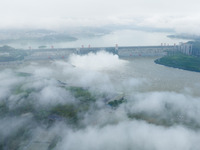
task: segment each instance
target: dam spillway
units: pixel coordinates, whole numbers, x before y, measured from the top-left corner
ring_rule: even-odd
[[[120,57],[129,57],[146,56],[144,57],[153,56],[161,56],[166,55],[167,52],[165,51],[173,51],[178,50],[178,47],[176,46],[131,46],[129,47],[103,47],[85,48],[64,48],[46,49],[37,49],[29,50],[30,52],[31,53],[27,56],[26,56],[25,60],[28,60],[33,59],[31,60],[38,59],[46,59],[50,58],[54,59],[65,58],[72,54],[76,54],[83,55],[93,52],[94,53],[96,53],[103,50],[107,52],[115,54],[119,56]]]
[[[122,58],[125,57],[145,57],[162,56],[167,55],[167,52],[170,52],[181,51],[187,54],[189,54],[192,49],[192,47],[188,46],[178,45],[168,46],[170,45],[166,46],[125,46],[117,47],[119,46],[113,47],[94,47],[82,48],[58,48],[44,49],[40,49],[26,50],[29,51],[29,55],[25,57],[25,60],[50,59],[60,59],[69,57],[72,54],[84,55],[93,52],[91,53],[96,53],[103,50],[107,52],[115,54]]]

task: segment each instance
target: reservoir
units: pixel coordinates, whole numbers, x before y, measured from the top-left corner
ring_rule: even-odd
[[[137,30],[117,30],[106,34],[93,36],[91,37],[86,37],[83,35],[75,38],[78,40],[74,41],[58,42],[60,41],[49,43],[43,43],[44,46],[46,44],[47,48],[51,48],[52,44],[55,48],[80,48],[83,44],[85,48],[89,46],[93,47],[112,47],[116,45],[114,44],[118,44],[120,46],[158,46],[165,43],[170,45],[174,45],[174,43],[179,44],[179,42],[185,42],[188,40],[180,39],[171,39],[166,36],[170,35],[174,33],[166,32],[149,32]],[[42,43],[32,43],[31,41],[25,44],[22,42],[14,43],[10,43],[9,46],[11,46],[15,48],[21,48],[28,49],[30,45],[32,49],[35,49],[42,45],[40,44]]]
[[[88,82],[96,82],[101,74],[104,86],[108,86],[118,91],[133,92],[144,92],[161,91],[176,92],[186,94],[190,94],[194,96],[200,96],[199,87],[200,89],[200,74],[196,72],[188,71],[175,68],[168,67],[154,63],[154,61],[160,57],[136,57],[124,59],[120,59],[117,55],[115,55],[105,52],[100,52],[96,54],[82,55],[84,56],[75,55],[71,57],[67,60],[61,61],[43,61],[27,62],[17,67],[15,66],[18,71],[41,74],[42,77],[52,77],[67,83],[70,82],[77,85],[82,86],[87,86],[87,81],[83,82],[83,83],[76,79],[77,78],[84,80],[88,80]],[[46,74],[41,71],[49,70],[52,74]],[[95,88],[101,88],[102,84],[98,83]],[[91,74],[93,75],[91,79],[87,76],[91,76]],[[78,73],[74,76],[72,74],[74,73]],[[75,66],[74,69],[71,65]]]

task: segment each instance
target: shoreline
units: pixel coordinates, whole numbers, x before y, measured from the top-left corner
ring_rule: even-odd
[[[195,56],[185,55],[186,54],[177,53],[177,54],[170,56],[165,56],[158,59],[154,60],[154,63],[161,65],[163,65],[169,67],[176,68],[184,70],[196,72],[200,73],[200,58]]]

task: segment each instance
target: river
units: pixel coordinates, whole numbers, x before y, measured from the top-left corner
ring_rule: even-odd
[[[39,73],[41,71],[41,75],[45,77],[51,77],[61,80],[65,82],[69,82],[79,84],[76,78],[86,78],[85,80],[90,80],[87,82],[93,82],[93,80],[98,80],[99,76],[95,77],[95,76],[100,74],[104,75],[108,78],[112,85],[120,91],[127,91],[131,92],[135,91],[140,92],[161,91],[176,92],[188,94],[192,94],[194,96],[200,96],[199,87],[200,89],[200,75],[199,73],[165,66],[154,63],[154,61],[159,57],[136,57],[125,59],[119,59],[117,55],[105,53],[97,55],[75,56],[71,60],[59,61],[45,61],[27,62],[24,64],[18,66],[17,70],[22,72]],[[68,62],[69,63],[75,66],[75,71],[68,69],[72,66],[67,66]],[[53,69],[50,74],[46,74],[42,73],[43,70],[49,70]],[[127,84],[130,86],[121,86],[121,83]],[[94,74],[94,77],[92,76],[92,79],[88,79],[91,75]],[[133,86],[128,84],[133,82]],[[74,77],[72,74],[76,72]],[[37,69],[42,68],[43,69]]]
[[[133,30],[118,30],[102,36],[100,36],[89,38],[80,38],[76,41],[71,42],[59,43],[55,44],[56,47],[81,47],[81,45],[84,45],[86,48],[89,44],[92,47],[112,47],[116,45],[114,44],[118,44],[120,46],[145,46],[160,45],[161,43],[165,44],[164,43],[168,44],[173,45],[174,43],[179,44],[179,42],[186,42],[186,40],[174,39],[169,38],[166,36],[172,33],[160,32],[149,32]]]
[[[114,47],[116,43],[120,46],[152,46],[161,45],[161,43],[165,43],[170,45],[174,45],[174,43],[179,44],[179,42],[185,42],[188,40],[178,39],[171,39],[166,36],[170,35],[174,33],[162,32],[150,32],[135,30],[117,30],[101,36],[99,36],[85,37],[84,35],[81,37],[75,37],[79,40],[68,42],[58,42],[50,43],[46,44],[47,48],[51,48],[52,44],[55,48],[79,48],[83,45],[87,48],[89,44],[92,47]],[[29,42],[25,44],[21,43],[14,43],[8,44],[11,46],[17,48],[22,48],[26,49],[30,47],[33,49],[37,48],[42,45],[39,42],[38,44]],[[46,43],[42,44],[45,45],[45,44]]]

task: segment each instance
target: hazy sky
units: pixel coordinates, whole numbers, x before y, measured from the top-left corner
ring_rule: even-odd
[[[57,29],[72,26],[100,26],[113,24],[126,25],[131,25],[152,27],[167,28],[172,28],[179,32],[183,33],[188,31],[190,28],[192,33],[196,33],[200,32],[197,30],[200,24],[200,10],[199,12],[200,1],[196,0],[137,0],[70,0],[0,0],[0,15],[1,19],[0,28],[22,28],[26,27],[33,28],[44,28]]]

